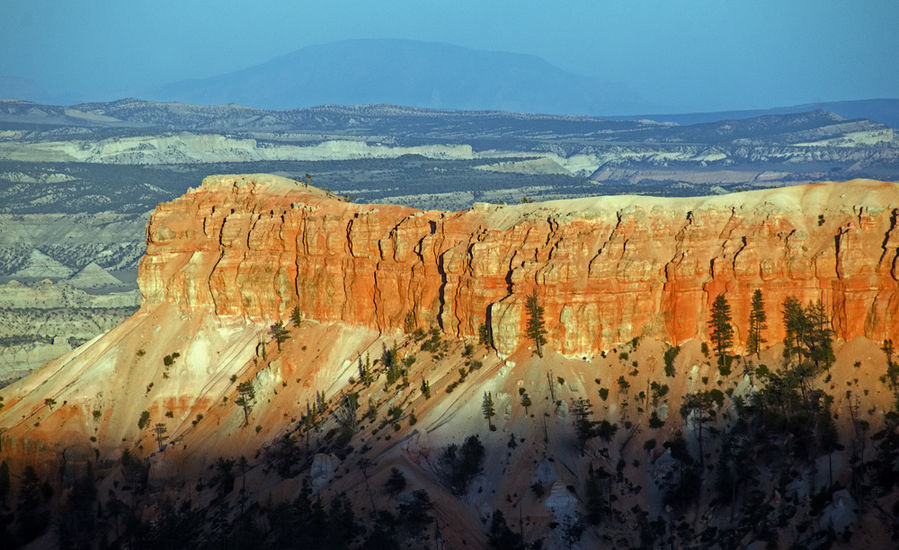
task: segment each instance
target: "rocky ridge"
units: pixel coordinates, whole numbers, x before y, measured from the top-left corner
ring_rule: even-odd
[[[447,335],[475,337],[482,322],[490,326],[497,351],[508,355],[524,342],[524,301],[534,293],[545,308],[549,343],[569,356],[591,355],[643,334],[679,343],[703,335],[711,302],[724,291],[733,306],[737,343],[745,340],[751,291],[765,287],[772,342],[783,337],[778,307],[791,294],[804,302],[821,300],[833,319],[837,338],[899,339],[899,228],[899,184],[863,180],[784,188],[714,197],[672,199],[622,196],[508,206],[481,204],[462,212],[421,211],[398,206],[351,204],[292,180],[270,176],[214,176],[179,199],[159,206],[149,223],[147,252],[138,275],[145,308],[167,301],[186,313],[207,309],[221,315],[262,320],[284,318],[295,305],[309,318],[366,326],[381,331],[438,324]]]

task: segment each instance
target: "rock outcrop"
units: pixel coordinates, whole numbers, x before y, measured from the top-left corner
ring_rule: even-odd
[[[160,204],[147,227],[147,253],[138,274],[144,309],[171,302],[185,313],[209,312],[258,320],[285,319],[296,305],[305,317],[372,327],[382,331],[436,325],[455,336],[476,336],[483,322],[491,328],[496,350],[506,355],[525,343],[525,298],[535,294],[544,309],[549,345],[568,355],[587,355],[644,334],[676,342],[705,337],[709,306],[718,294],[725,293],[732,308],[737,344],[745,340],[751,294],[757,287],[764,291],[770,343],[783,337],[779,306],[788,295],[806,302],[821,300],[832,319],[837,338],[899,339],[899,184],[862,180],[765,190],[714,197],[665,199],[656,197],[614,196],[509,206],[479,204],[463,212],[421,211],[401,206],[351,204],[305,184],[269,175],[213,176],[175,201]]]

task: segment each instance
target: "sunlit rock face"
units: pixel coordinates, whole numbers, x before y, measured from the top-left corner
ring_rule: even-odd
[[[774,189],[712,197],[674,199],[628,196],[602,197],[509,206],[479,204],[463,212],[421,211],[401,206],[352,204],[302,183],[270,175],[212,176],[177,200],[159,205],[149,222],[147,254],[141,263],[139,281],[145,309],[167,301],[186,313],[207,312],[256,320],[285,319],[296,305],[305,317],[326,321],[336,320],[381,330],[439,325],[448,334],[475,337],[482,322],[491,328],[496,349],[505,355],[528,343],[526,297],[535,294],[544,308],[548,345],[569,355],[591,354],[642,334],[678,342],[705,336],[710,305],[717,295],[724,292],[732,308],[737,343],[745,341],[751,296],[755,289],[763,290],[768,318],[767,341],[778,341],[784,336],[779,310],[785,297],[794,296],[805,302],[821,300],[832,317],[837,338],[899,339],[899,188],[897,184],[863,180]]]

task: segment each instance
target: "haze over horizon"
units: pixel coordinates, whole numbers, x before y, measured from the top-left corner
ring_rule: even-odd
[[[707,0],[672,3],[659,0],[626,3],[574,1],[552,11],[545,5],[502,1],[483,4],[466,1],[435,5],[396,0],[367,5],[348,1],[296,3],[271,0],[223,3],[201,0],[185,3],[164,0],[151,4],[124,4],[103,0],[86,4],[12,0],[0,25],[0,95],[21,95],[23,99],[64,103],[111,100],[129,96],[152,98],[152,91],[178,81],[210,78],[249,68],[307,47],[362,38],[390,38],[454,45],[473,50],[533,55],[568,73],[588,78],[634,95],[633,114],[755,109],[828,101],[899,97],[899,73],[896,66],[899,37],[892,29],[899,17],[899,3],[892,0],[871,0],[861,3],[801,0],[785,4],[773,1],[723,3]]]

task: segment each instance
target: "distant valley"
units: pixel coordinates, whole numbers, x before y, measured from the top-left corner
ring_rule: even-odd
[[[61,285],[90,264],[123,285],[88,289],[93,294],[134,290],[138,261],[143,253],[148,213],[159,203],[173,199],[211,173],[274,173],[307,182],[355,202],[392,203],[435,210],[462,210],[476,202],[507,203],[617,194],[688,196],[856,178],[899,180],[899,139],[891,126],[863,118],[848,118],[822,110],[688,124],[646,120],[608,120],[583,116],[552,116],[493,111],[447,111],[389,105],[331,106],[275,111],[234,105],[205,106],[126,99],[114,102],[56,106],[13,100],[0,101],[0,283],[36,284],[45,279]],[[77,343],[87,336],[84,331],[49,322],[48,312],[29,313],[30,324],[0,327],[7,344],[0,354],[34,357],[31,369],[46,358],[33,350],[49,341]],[[34,264],[34,251],[64,267],[65,275]],[[875,116],[896,107],[890,102],[870,106]],[[15,372],[21,372],[23,362],[17,358]]]

